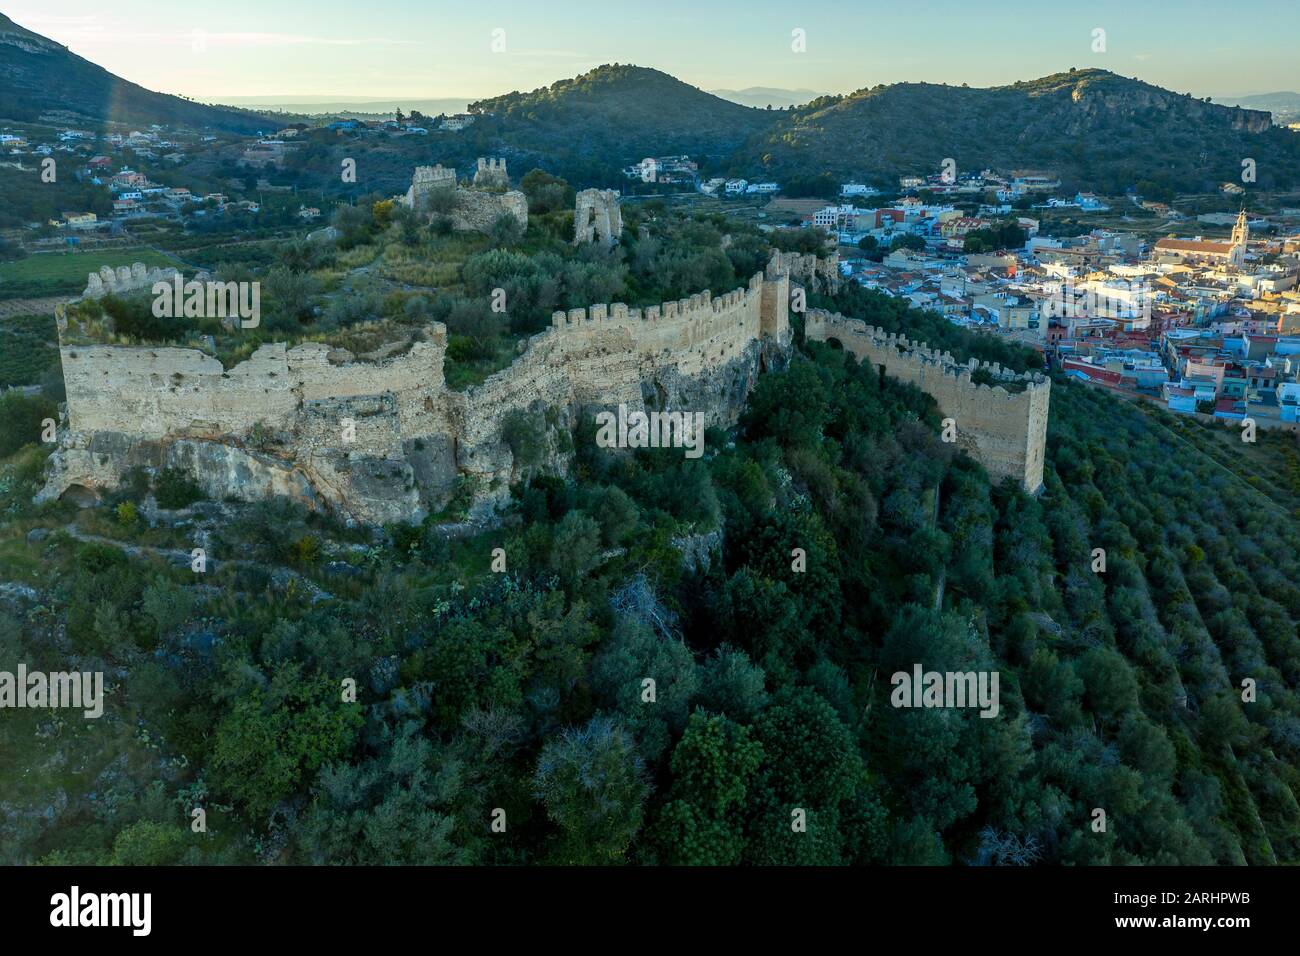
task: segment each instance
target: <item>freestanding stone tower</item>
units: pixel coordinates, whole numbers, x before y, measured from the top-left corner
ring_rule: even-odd
[[[618,243],[623,228],[619,203],[619,194],[613,190],[585,189],[576,195],[574,244],[579,245],[597,240],[607,247]]]

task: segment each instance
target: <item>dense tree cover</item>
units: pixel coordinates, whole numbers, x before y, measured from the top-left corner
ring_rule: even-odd
[[[879,186],[892,186],[902,174],[937,173],[949,157],[963,170],[1035,168],[1056,171],[1067,195],[1080,188],[1117,196],[1141,181],[1148,196],[1214,191],[1218,184],[1241,177],[1240,158],[1249,155],[1259,161],[1259,189],[1287,189],[1300,179],[1300,144],[1282,127],[1251,129],[1234,110],[1100,69],[1074,70],[987,89],[929,83],[899,83],[860,90],[848,96],[817,99],[779,117],[779,122],[752,135],[727,161],[730,172],[752,177],[756,168],[777,181],[806,181],[809,170],[824,171],[839,181],[868,172]]]
[[[52,182],[41,182],[41,166],[35,162],[25,170],[17,170],[7,166],[0,170],[0,228],[7,229],[18,228],[30,223],[39,223],[46,227],[51,220],[59,222],[64,212],[94,212],[97,216],[106,217],[112,213],[111,195],[103,189],[77,179],[70,175],[60,176]],[[60,159],[60,163],[70,165],[74,161]]]
[[[278,501],[245,508],[201,503],[181,521],[206,522],[215,568],[199,579],[165,550],[187,552],[189,533],[172,519],[147,526],[149,481],[132,481],[95,512],[26,504],[40,477],[41,451],[17,449],[0,474],[0,578],[37,587],[38,596],[0,595],[0,660],[107,673],[107,714],[97,722],[37,711],[10,712],[0,729],[0,850],[7,861],[165,862],[862,864],[883,863],[1269,863],[1300,859],[1297,546],[1300,542],[1300,457],[1291,438],[1264,432],[1257,444],[1059,380],[1054,387],[1045,490],[1036,499],[986,473],[938,439],[938,412],[929,398],[822,344],[809,344],[783,370],[760,377],[736,433],[709,432],[701,460],[666,451],[610,452],[582,425],[568,479],[531,472],[501,526],[452,539],[433,521],[371,535]],[[1001,711],[893,708],[889,676],[919,663],[927,670],[999,672]],[[1024,367],[1030,357],[855,288],[829,304],[939,346]],[[193,493],[165,474],[151,491],[178,507]],[[208,833],[190,831],[192,808],[208,810]],[[1107,832],[1092,831],[1093,809],[1106,810]],[[1093,549],[1106,549],[1105,572],[1092,571]],[[504,549],[505,571],[492,573],[493,548]],[[1257,699],[1242,701],[1244,678],[1256,681]],[[128,555],[112,542],[156,549]]]
[[[971,231],[964,236],[963,252],[975,254],[1023,247],[1027,237],[1027,232],[1012,220],[1003,220],[987,227]]]

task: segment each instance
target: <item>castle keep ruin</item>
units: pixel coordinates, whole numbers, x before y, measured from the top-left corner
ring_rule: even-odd
[[[461,478],[474,478],[479,500],[502,498],[522,473],[502,429],[511,416],[526,415],[547,448],[547,465],[562,473],[568,462],[563,433],[592,410],[625,403],[629,408],[702,412],[709,427],[734,425],[761,369],[783,366],[789,351],[788,280],[758,275],[746,287],[715,297],[708,291],[641,310],[617,303],[554,313],[551,328],[531,338],[515,363],[465,392],[450,391],[444,380],[445,327],[440,324],[403,354],[368,362],[322,343],[260,345],[248,359],[228,368],[200,349],[69,344],[65,309],[60,320],[61,355],[67,392],[67,422],[40,499],[54,498],[75,485],[94,490],[113,488],[132,466],[182,468],[213,498],[255,499],[282,494],[370,523],[417,520],[446,503]]]
[[[1026,490],[1034,494],[1042,488],[1045,442],[1051,382],[1039,373],[1022,374],[973,360],[962,365],[948,353],[939,353],[895,333],[886,333],[861,321],[819,310],[809,310],[804,317],[808,340],[837,342],[861,362],[869,362],[891,377],[914,384],[933,397],[944,415],[955,421],[958,444],[985,467],[994,481],[1010,476]],[[973,382],[973,373],[981,368],[1007,387]]]
[[[455,170],[440,166],[416,166],[411,185],[399,201],[421,216],[428,217],[441,213],[449,215],[454,230],[488,232],[501,216],[510,216],[523,228],[527,227],[528,217],[527,198],[522,192],[508,189],[509,183],[504,160],[486,160],[480,157],[474,178],[475,187],[507,188],[503,193],[485,188],[465,188],[457,183]]]

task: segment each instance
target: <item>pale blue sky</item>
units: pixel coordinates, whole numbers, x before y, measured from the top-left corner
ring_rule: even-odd
[[[74,52],[149,88],[215,102],[226,96],[478,97],[542,86],[610,61],[656,67],[704,89],[766,86],[843,92],[880,83],[919,81],[996,85],[1077,67],[1098,66],[1197,96],[1300,90],[1300,1],[1258,0],[1235,4],[1197,0],[1093,0],[1071,4],[917,0],[686,2],[679,0],[543,0],[446,3],[426,0],[234,0],[182,6],[168,0],[2,0],[0,9],[18,23],[69,46]],[[807,52],[791,52],[791,31],[806,31]],[[1106,53],[1092,52],[1094,28],[1106,30]],[[491,52],[492,30],[505,30],[505,53]]]

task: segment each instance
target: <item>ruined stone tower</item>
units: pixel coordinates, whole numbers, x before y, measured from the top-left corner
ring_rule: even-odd
[[[507,171],[505,158],[486,158],[480,157],[477,161],[476,170],[473,179],[473,185],[481,187],[494,187],[509,188],[510,183]]]
[[[439,164],[434,166],[416,166],[411,185],[402,201],[407,206],[418,213],[427,213],[429,206],[429,198],[436,190],[456,188],[456,170],[445,168]]]
[[[597,241],[607,246],[617,245],[622,232],[622,223],[618,192],[611,190],[587,189],[576,194],[574,245]]]
[[[521,191],[508,189],[509,181],[506,173],[505,160],[487,160],[479,158],[473,187],[458,185],[455,170],[439,166],[416,166],[411,185],[400,202],[422,216],[431,217],[434,213],[449,216],[453,229],[488,233],[504,215],[512,218],[525,230],[528,223],[527,198]],[[449,197],[436,205],[433,201],[435,194]],[[505,186],[504,191],[484,186]]]

